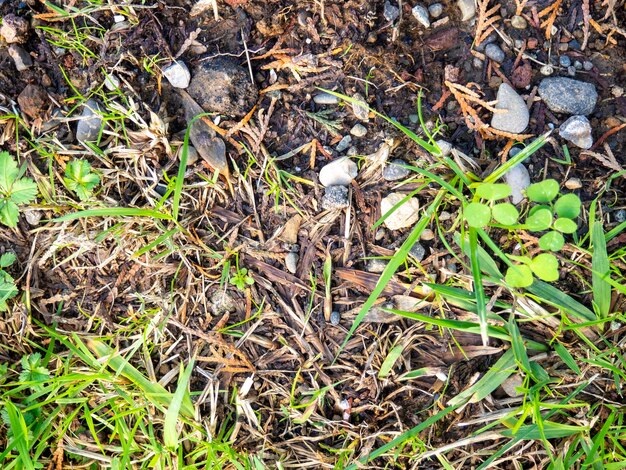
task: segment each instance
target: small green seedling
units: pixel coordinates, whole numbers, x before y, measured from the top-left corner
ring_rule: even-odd
[[[9,227],[16,227],[19,215],[19,209],[18,205],[31,202],[36,198],[38,191],[37,186],[33,180],[29,178],[22,178],[23,172],[18,167],[16,160],[7,152],[0,152],[0,222]]]
[[[81,201],[86,201],[92,196],[93,190],[100,182],[100,177],[91,171],[91,166],[89,162],[85,160],[74,159],[68,163],[65,169],[65,174],[64,183],[69,190],[75,192]]]
[[[14,297],[18,294],[18,290],[15,284],[14,278],[3,269],[10,266],[15,262],[16,258],[15,254],[11,253],[4,253],[0,258],[0,311],[4,311],[8,310],[7,301]]]
[[[520,213],[514,205],[503,200],[511,195],[512,191],[509,185],[500,183],[480,183],[476,186],[474,201],[464,206],[464,217],[469,226],[475,228],[483,228],[489,226],[511,230],[524,229],[533,232],[547,232],[538,239],[541,250],[557,252],[565,245],[564,235],[576,232],[578,226],[575,220],[580,215],[581,201],[576,194],[566,194],[558,197],[560,186],[555,179],[548,179],[531,185],[525,191],[530,202],[535,204],[529,210],[523,223],[520,222]],[[510,259],[519,263],[509,267],[504,280],[511,286],[523,288],[532,285],[534,275],[548,283],[558,280],[558,260],[552,253],[541,253],[533,258],[509,255]]]
[[[246,287],[254,284],[254,279],[248,275],[248,271],[247,268],[239,268],[239,259],[238,254],[235,254],[236,268],[236,273],[230,277],[229,282],[240,290],[244,291]]]

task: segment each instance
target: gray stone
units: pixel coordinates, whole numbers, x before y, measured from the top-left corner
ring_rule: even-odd
[[[523,132],[528,125],[530,117],[528,109],[524,101],[511,86],[506,83],[502,83],[498,89],[496,109],[504,111],[494,113],[491,122],[491,126],[496,129],[506,132],[518,134]]]
[[[457,0],[457,5],[461,13],[461,21],[469,21],[475,17],[476,10],[474,0]]]
[[[419,202],[417,198],[412,197],[405,201],[396,209],[393,212],[389,213],[393,207],[405,198],[407,195],[400,193],[392,193],[381,200],[381,215],[389,214],[384,221],[384,225],[391,230],[396,230],[412,226],[419,218]]]
[[[190,72],[185,63],[181,61],[175,61],[171,64],[162,70],[163,75],[173,87],[183,89],[185,89],[189,86],[191,78]]]
[[[285,260],[285,264],[287,269],[290,273],[295,274],[297,270],[297,265],[299,258],[299,257],[298,253],[294,252],[290,252],[286,255]]]
[[[405,179],[410,174],[410,170],[403,165],[407,165],[403,160],[397,159],[390,162],[384,167],[382,172],[383,178],[387,181],[397,181]]]
[[[593,68],[593,63],[589,61],[584,61],[582,65],[583,65],[584,70],[589,71],[591,71]]]
[[[346,186],[350,185],[352,181],[358,174],[358,168],[355,162],[346,157],[342,157],[331,162],[326,165],[320,170],[319,177],[320,182],[324,187],[335,186]]]
[[[593,112],[598,96],[597,92],[593,84],[562,77],[544,78],[539,85],[538,92],[542,99],[551,111],[555,112],[577,115],[587,115]]]
[[[348,192],[348,188],[344,186],[327,186],[322,201],[322,208],[328,210],[339,209],[343,209],[349,207]]]
[[[563,55],[559,57],[559,65],[562,67],[566,67],[566,68],[571,66],[571,61],[570,57],[566,55]]]
[[[568,76],[574,77],[576,74],[576,68],[574,66],[570,66],[567,68],[567,72]]]
[[[120,85],[120,81],[115,74],[106,74],[105,78],[103,83],[104,83],[105,88],[110,91],[114,91],[118,89]]]
[[[314,102],[319,105],[335,105],[339,103],[339,99],[335,96],[325,92],[323,92],[314,96],[313,99]]]
[[[76,137],[79,142],[91,142],[96,141],[102,127],[103,121],[99,113],[100,112],[100,108],[97,102],[93,99],[89,99],[84,105],[84,109],[78,122],[76,133]]]
[[[386,1],[384,5],[383,14],[384,18],[389,22],[393,22],[394,21],[399,17],[400,11],[398,7],[393,5],[388,1]]]
[[[339,324],[341,319],[341,317],[340,312],[336,311],[332,311],[330,317],[330,323],[335,326]]]
[[[341,153],[342,152],[347,149],[351,145],[352,141],[352,137],[349,135],[345,135],[339,142],[336,147],[337,152]]]
[[[371,259],[367,261],[366,267],[366,271],[370,272],[371,273],[382,273],[385,269],[387,265],[388,261],[381,259]]]
[[[622,222],[626,221],[626,210],[624,209],[620,209],[616,211],[614,216],[617,223],[624,223]]]
[[[193,145],[188,145],[187,150],[187,164],[188,166],[193,165],[197,160],[198,162],[199,155],[198,151],[196,149]],[[181,155],[182,153],[182,147],[181,149]]]
[[[511,19],[511,26],[516,29],[522,30],[527,28],[527,21],[523,17],[518,15],[514,15]]]
[[[215,292],[211,297],[210,302],[210,309],[215,316],[219,316],[225,313],[231,313],[236,311],[237,307],[237,302],[227,291],[220,289]]]
[[[444,140],[440,139],[436,141],[436,143],[439,148],[441,152],[441,156],[449,156],[453,148],[452,144]]]
[[[412,8],[412,13],[415,19],[422,25],[426,28],[429,28],[431,24],[430,22],[428,9],[421,4],[417,4]]]
[[[2,18],[2,23],[0,27],[0,34],[8,44],[17,43],[25,43],[27,39],[29,28],[29,23],[26,18],[12,14],[8,14]]]
[[[523,380],[521,374],[515,374],[508,377],[501,385],[502,388],[506,394],[510,397],[517,397],[523,395],[523,392],[516,390],[523,386]]]
[[[357,103],[351,103],[353,112],[356,117],[360,120],[364,122],[369,122],[369,110],[367,104],[364,99],[359,93],[356,93],[351,97],[355,100],[357,100]]]
[[[40,211],[32,210],[33,209],[24,211],[24,215],[25,219],[29,225],[33,226],[37,226],[39,223],[42,217],[42,215]]]
[[[482,69],[484,64],[484,61],[481,59],[477,57],[474,57],[472,61],[472,64],[474,68],[478,69]]]
[[[367,133],[367,128],[361,124],[357,123],[351,128],[350,133],[356,137],[364,137]]]
[[[503,50],[496,44],[492,43],[487,45],[485,49],[485,55],[494,61],[498,63],[502,63],[505,58],[505,54]]]
[[[224,174],[228,174],[228,166],[225,151],[225,145],[222,139],[216,136],[215,131],[210,127],[202,119],[192,120],[198,115],[204,112],[202,108],[195,102],[187,92],[182,90],[179,92],[182,99],[184,113],[187,124],[191,124],[190,133],[190,140],[200,156],[213,168]]]
[[[240,65],[239,60],[229,57],[217,57],[202,63],[194,68],[191,81],[187,90],[189,94],[204,111],[218,113],[238,117],[242,117],[250,111],[258,99],[258,91],[256,85],[251,82],[248,69]]]
[[[419,116],[416,114],[410,114],[409,117],[409,121],[413,124],[417,124],[419,121]]]
[[[417,242],[410,248],[409,253],[419,262],[420,262],[424,259],[426,252],[425,248],[418,242]]]
[[[585,150],[590,148],[593,144],[592,129],[589,120],[584,116],[577,115],[569,118],[559,127],[559,135],[563,138],[571,142],[575,145]]]
[[[440,17],[443,13],[443,5],[440,3],[434,3],[428,7],[428,11],[431,17],[436,18]]]
[[[510,169],[504,176],[505,182],[510,186],[512,191],[511,198],[511,202],[514,204],[518,204],[525,198],[524,192],[527,187],[531,184],[529,172],[523,164],[519,164]]]
[[[33,64],[31,56],[21,47],[15,44],[11,44],[8,49],[9,54],[13,60],[16,68],[20,72],[26,70],[32,66]]]
[[[549,76],[553,74],[554,72],[554,68],[549,64],[545,64],[547,65],[543,65],[540,69],[540,73],[545,76]]]
[[[577,61],[574,62],[574,66],[577,70],[581,70],[583,67],[583,66],[582,62],[581,62],[577,60]]]

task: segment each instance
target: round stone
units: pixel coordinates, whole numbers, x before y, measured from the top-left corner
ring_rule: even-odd
[[[527,28],[527,21],[523,17],[518,15],[514,15],[511,20],[511,26],[516,29],[522,30]]]

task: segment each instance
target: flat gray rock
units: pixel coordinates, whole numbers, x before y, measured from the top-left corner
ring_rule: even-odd
[[[569,118],[559,127],[559,135],[563,138],[571,142],[575,145],[585,150],[589,149],[593,145],[593,141],[591,125],[588,119],[584,116],[577,115]]]
[[[595,86],[593,84],[563,77],[550,77],[542,80],[539,85],[538,89],[538,93],[549,109],[555,112],[576,115],[587,115],[592,113],[595,107],[598,96]]]
[[[344,186],[328,186],[322,199],[322,208],[328,210],[341,209],[349,207],[348,192],[348,188]]]
[[[382,172],[383,178],[387,181],[397,181],[405,179],[410,173],[410,170],[404,166],[407,163],[402,160],[397,159],[392,161],[384,167]]]
[[[491,122],[492,127],[501,131],[517,134],[522,133],[528,125],[530,117],[528,109],[524,101],[510,85],[503,83],[498,88],[496,109],[504,110],[501,112],[494,113]]]

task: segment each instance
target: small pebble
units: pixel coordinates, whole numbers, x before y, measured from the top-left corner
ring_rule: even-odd
[[[340,312],[336,311],[332,311],[330,317],[330,323],[335,326],[339,324],[341,319],[341,317]]]
[[[380,241],[385,237],[386,233],[385,229],[381,228],[380,228],[376,230],[375,237],[374,237],[376,241]]]
[[[354,156],[358,154],[358,152],[355,146],[352,146],[347,150],[346,155],[350,157]]]
[[[367,133],[367,128],[361,124],[357,123],[351,128],[350,133],[351,134],[356,137],[364,137]]]
[[[322,208],[326,210],[343,209],[349,207],[348,192],[348,188],[344,186],[327,186],[322,201]]]
[[[398,7],[394,5],[393,5],[388,1],[386,1],[384,5],[383,14],[384,18],[389,22],[391,22],[395,21],[398,17],[400,13],[400,11]]]
[[[352,104],[352,110],[355,116],[360,120],[364,122],[369,122],[369,110],[365,101],[363,97],[358,93],[356,93],[351,97],[358,102]]]
[[[626,221],[626,210],[624,209],[620,209],[616,211],[614,216],[617,223],[624,223],[622,222]]]
[[[543,65],[540,69],[540,73],[545,76],[548,76],[553,74],[554,73],[554,69],[551,65],[547,64],[545,65]]]
[[[113,18],[115,23],[120,23],[125,21],[125,19],[124,15],[117,15],[117,14],[113,16]]]
[[[457,5],[461,13],[461,21],[468,21],[474,18],[476,13],[476,9],[475,4],[473,0],[457,0]]]
[[[11,44],[8,49],[9,54],[13,60],[16,68],[18,72],[24,71],[31,67],[33,64],[31,56],[21,47],[15,44]]]
[[[579,61],[575,61],[574,63],[574,67],[578,70],[581,70],[583,68],[583,64]]]
[[[322,105],[335,105],[339,103],[339,99],[335,96],[328,93],[323,92],[323,93],[318,94],[313,97],[313,101],[317,104]]]
[[[529,172],[524,165],[518,164],[506,173],[504,177],[506,183],[510,186],[512,191],[511,198],[511,202],[514,204],[518,204],[525,198],[524,191],[531,184]]]
[[[76,135],[76,139],[81,142],[89,141],[90,142],[96,141],[103,123],[101,116],[99,114],[100,108],[97,102],[90,98],[84,105],[83,111],[77,125]]]
[[[567,189],[572,190],[580,189],[582,187],[582,183],[580,179],[578,178],[570,178],[564,184]]]
[[[569,48],[569,44],[567,43],[560,43],[558,46],[558,50],[561,52],[566,52]]]
[[[297,264],[299,259],[299,255],[295,252],[291,252],[286,255],[285,260],[285,264],[287,269],[290,273],[295,274],[297,270]]]
[[[497,98],[496,109],[503,111],[498,112],[494,112],[491,122],[492,127],[502,131],[516,134],[521,133],[526,129],[529,123],[530,115],[525,102],[519,94],[511,86],[506,83],[502,83],[498,89]]]
[[[331,162],[322,167],[319,174],[319,180],[322,185],[326,187],[331,186],[349,186],[358,173],[358,168],[355,162],[346,157],[342,157]]]
[[[397,181],[405,179],[410,174],[410,170],[404,166],[407,163],[402,160],[396,159],[387,164],[383,169],[382,173],[383,177],[386,181]]]
[[[615,98],[619,98],[623,96],[624,94],[624,88],[623,88],[619,86],[612,86],[611,89],[611,93]]]
[[[104,86],[110,91],[114,91],[118,89],[120,85],[120,82],[116,75],[112,74],[107,74],[105,77],[104,82]]]
[[[492,43],[487,45],[485,49],[485,55],[494,61],[498,63],[502,63],[505,58],[505,54],[503,50],[497,45]]]
[[[527,28],[527,21],[523,17],[518,15],[514,15],[511,20],[511,26],[516,29],[522,30]]]
[[[385,269],[387,265],[387,261],[382,259],[371,259],[367,261],[366,267],[366,271],[372,273],[382,273]]]
[[[429,13],[427,9],[422,4],[417,4],[412,8],[412,13],[415,19],[422,25],[426,28],[429,28],[431,24],[429,18]]]
[[[428,7],[428,11],[430,15],[434,18],[436,18],[440,17],[443,13],[443,5],[440,3],[434,3]]]
[[[405,201],[397,208],[393,212],[389,213],[394,206],[404,200],[407,195],[400,193],[391,193],[381,200],[380,210],[382,215],[388,214],[383,224],[391,230],[396,230],[409,227],[419,220],[419,201],[416,197],[412,197]]]
[[[29,22],[26,18],[12,14],[8,14],[2,18],[0,29],[0,36],[4,38],[5,42],[9,44],[16,43],[26,43],[29,29]]]
[[[589,121],[585,116],[578,115],[568,118],[559,128],[559,135],[563,138],[571,142],[575,145],[585,150],[590,148],[593,144],[592,129]]]
[[[449,156],[453,148],[452,144],[444,140],[440,139],[436,141],[436,143],[440,150],[441,154],[441,156]]]
[[[522,49],[522,48],[524,45],[524,40],[520,39],[516,39],[514,42],[514,45],[515,49]]]
[[[567,68],[567,72],[569,76],[574,77],[576,74],[576,68],[574,66],[570,66]]]
[[[435,237],[434,231],[426,227],[426,230],[425,228],[420,236],[420,239],[425,241],[429,241],[434,239]]]
[[[559,65],[562,67],[568,67],[571,65],[571,61],[570,57],[566,55],[563,55],[559,57]]]
[[[445,211],[442,211],[439,215],[438,219],[440,220],[438,221],[447,221],[451,219],[452,217],[452,216],[449,212]]]
[[[352,137],[349,135],[345,135],[339,142],[336,147],[337,152],[341,153],[342,152],[347,149],[351,145],[352,141]]]
[[[452,262],[451,262],[447,264],[447,268],[450,272],[455,274],[458,272],[458,268],[456,263]]]
[[[410,248],[409,253],[419,262],[420,262],[424,259],[426,252],[425,248],[418,242],[417,242]]]
[[[473,67],[477,69],[482,69],[484,64],[484,61],[477,57],[474,57],[472,63]]]
[[[413,114],[409,115],[409,121],[413,124],[417,124],[419,121],[419,116],[416,114]]]
[[[585,71],[589,71],[593,69],[593,63],[589,61],[584,61],[583,63],[583,67]]]
[[[180,61],[174,61],[172,64],[163,69],[162,73],[172,86],[176,88],[183,89],[187,88],[190,84],[191,76],[189,70],[184,62]]]
[[[518,374],[514,374],[507,378],[501,385],[502,388],[509,397],[517,397],[523,394],[522,393],[516,389],[522,387],[523,383],[522,375]]]
[[[25,212],[24,210],[24,215],[25,219],[29,225],[33,226],[37,226],[41,220],[42,216],[40,211],[32,210],[26,210]]]

